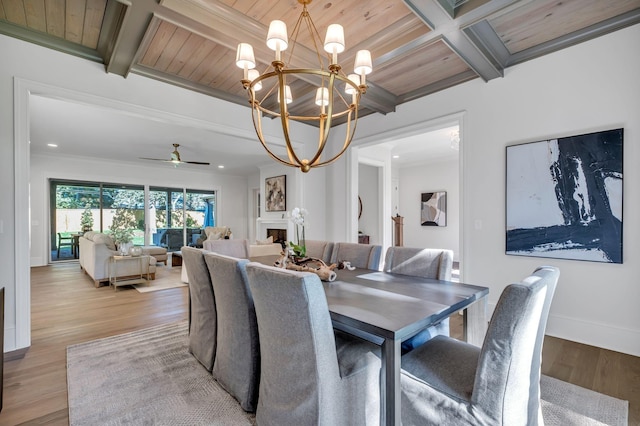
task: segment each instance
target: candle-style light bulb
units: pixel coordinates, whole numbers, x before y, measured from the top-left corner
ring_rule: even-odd
[[[327,29],[324,46],[325,51],[332,54],[332,64],[337,64],[337,54],[342,53],[345,49],[344,35],[344,31],[342,26],[338,24],[331,24]]]
[[[273,20],[270,24],[266,42],[267,45],[270,49],[275,51],[275,60],[280,62],[281,58],[281,51],[286,50],[288,46],[288,42],[287,29],[286,25],[283,21],[277,20]]]
[[[237,48],[236,63],[238,67],[243,69],[244,73],[244,80],[248,80],[248,70],[256,68],[255,59],[253,49],[251,45],[247,43],[239,43]]]
[[[354,72],[360,76],[362,86],[366,84],[366,75],[372,72],[372,64],[371,55],[368,50],[361,50],[357,52],[354,67]]]

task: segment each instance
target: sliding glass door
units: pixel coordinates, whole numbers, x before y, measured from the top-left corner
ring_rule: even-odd
[[[78,248],[78,237],[84,230],[101,229],[100,214],[101,209],[100,184],[88,182],[50,180],[50,232],[51,261],[58,261],[76,259],[79,253]]]
[[[151,225],[150,230],[152,244],[165,247],[170,251],[178,251],[183,245],[195,245],[197,239],[205,226],[215,226],[215,192],[189,189],[158,187],[150,187],[149,192]]]

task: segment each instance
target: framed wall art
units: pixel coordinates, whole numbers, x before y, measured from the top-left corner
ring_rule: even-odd
[[[622,263],[623,152],[623,128],[511,146],[506,147],[506,254],[516,255],[617,263]]]
[[[446,192],[441,191],[439,192],[430,192],[421,194],[421,226],[446,226]]]
[[[265,179],[265,212],[271,212],[286,211],[286,175],[282,175]]]

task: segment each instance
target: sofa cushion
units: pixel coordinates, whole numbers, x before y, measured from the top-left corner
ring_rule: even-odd
[[[269,245],[273,244],[273,236],[269,236],[267,239],[261,240],[256,240],[256,244],[259,245]]]
[[[207,235],[207,240],[215,240],[222,239],[226,236],[229,231],[229,227],[220,226],[222,227],[205,227],[204,230],[206,237]]]
[[[97,244],[105,244],[109,250],[116,250],[116,246],[114,240],[108,235],[100,233],[96,233],[93,237],[93,242]]]

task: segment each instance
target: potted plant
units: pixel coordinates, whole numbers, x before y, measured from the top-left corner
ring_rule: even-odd
[[[81,228],[83,233],[86,232],[91,231],[94,223],[93,216],[91,210],[91,204],[87,203],[84,210],[81,215]]]
[[[122,255],[128,255],[132,244],[135,226],[135,218],[132,212],[127,209],[116,209],[116,213],[113,218],[110,228],[112,237]]]

